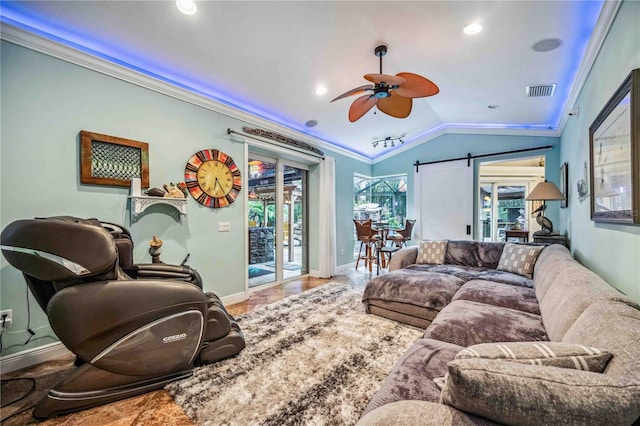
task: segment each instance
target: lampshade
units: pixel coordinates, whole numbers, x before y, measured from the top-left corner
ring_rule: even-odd
[[[545,181],[537,184],[537,185],[526,198],[526,200],[531,201],[563,200],[566,199],[554,183]]]

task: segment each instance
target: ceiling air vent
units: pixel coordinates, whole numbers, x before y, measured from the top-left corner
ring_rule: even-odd
[[[538,84],[536,85],[530,85],[526,86],[526,95],[529,97],[548,97],[553,96],[556,88],[556,84]]]

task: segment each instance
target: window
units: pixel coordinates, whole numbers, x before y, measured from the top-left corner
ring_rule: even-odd
[[[368,177],[360,175],[354,175],[354,219],[371,219],[375,222],[388,222],[390,226],[404,227],[406,216],[406,208],[407,174],[400,175],[377,177]],[[355,237],[355,226],[354,228],[354,240],[356,243],[354,247],[354,259],[357,254],[360,246]]]

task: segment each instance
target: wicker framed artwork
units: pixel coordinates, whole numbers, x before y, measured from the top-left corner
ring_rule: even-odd
[[[81,183],[86,184],[117,186],[131,186],[131,178],[140,178],[142,187],[149,188],[149,158],[148,143],[86,131],[82,130],[80,134],[80,157]]]

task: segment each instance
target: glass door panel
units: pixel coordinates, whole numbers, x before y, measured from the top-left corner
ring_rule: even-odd
[[[525,203],[526,185],[497,185],[497,212],[496,217],[497,221],[496,226],[497,230],[497,234],[494,241],[506,241],[505,231],[513,229],[523,230],[527,227],[525,210],[526,208]]]
[[[283,209],[282,213],[283,223],[283,278],[288,279],[308,273],[306,250],[307,241],[306,240],[306,184],[307,174],[306,170],[287,165],[283,165]]]
[[[493,184],[480,184],[480,190],[479,209],[480,213],[479,240],[487,242],[493,241]]]
[[[276,222],[275,196],[276,192],[276,163],[250,158],[248,164],[248,220],[249,224],[248,233],[248,242],[249,260],[248,271],[250,288],[276,281],[276,240],[275,236]]]
[[[506,241],[506,230],[516,229],[523,230],[529,229],[529,224],[525,197],[528,192],[528,184],[513,184],[493,182],[480,183],[479,203],[480,225],[479,237],[480,241],[487,241],[502,242]]]

